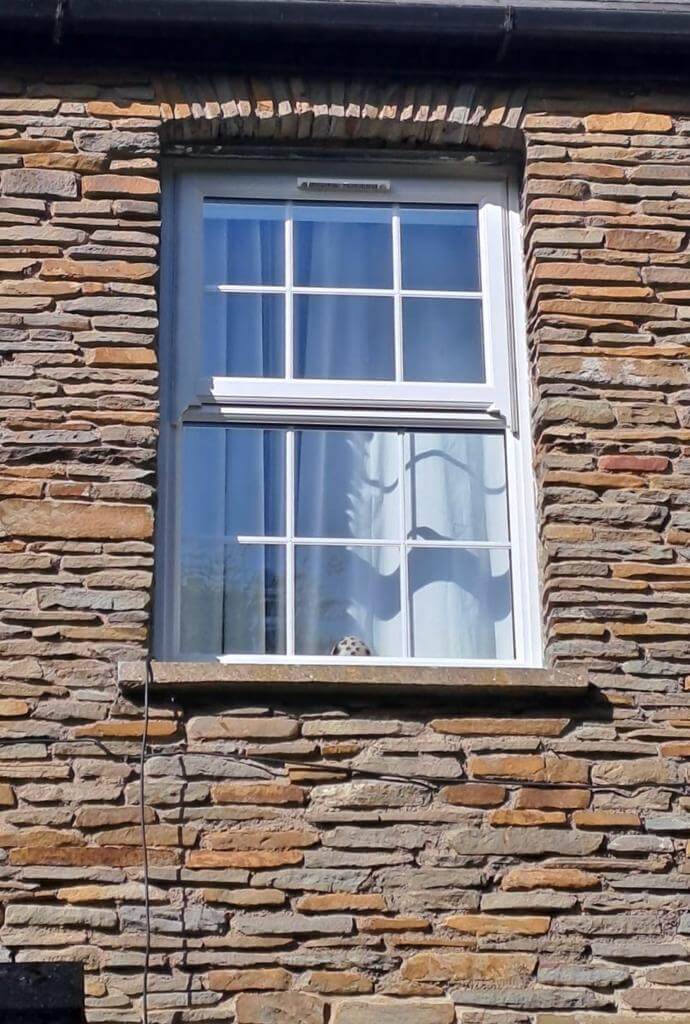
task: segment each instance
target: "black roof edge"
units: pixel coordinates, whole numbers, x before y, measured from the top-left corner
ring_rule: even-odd
[[[555,5],[547,0],[527,6],[508,2],[492,5],[463,0],[440,2],[412,0],[0,0],[0,51],[28,59],[33,54],[90,58],[102,55],[145,57],[149,63],[229,61],[284,69],[310,67],[383,70],[390,66],[450,70],[462,55],[465,68],[534,70],[537,59],[541,70],[605,76],[620,67],[633,69],[641,57],[649,61],[645,72],[685,73],[690,32],[690,8],[651,7],[619,1],[615,6],[578,3]]]

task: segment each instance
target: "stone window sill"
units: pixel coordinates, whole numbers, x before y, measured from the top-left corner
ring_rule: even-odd
[[[150,693],[169,692],[191,695],[212,692],[226,694],[312,694],[349,697],[359,694],[394,695],[404,691],[449,697],[458,694],[496,692],[525,693],[544,692],[570,694],[583,693],[588,689],[587,671],[578,669],[482,668],[373,665],[322,665],[271,663],[171,662],[153,660],[151,664]],[[143,691],[146,677],[146,661],[119,662],[118,671],[119,682],[123,691],[133,693]]]

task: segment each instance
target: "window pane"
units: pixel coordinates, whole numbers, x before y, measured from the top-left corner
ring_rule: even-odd
[[[205,294],[203,316],[202,376],[232,376],[279,377],[284,375],[284,308],[285,300],[283,295],[269,294],[250,294],[213,292]]]
[[[357,430],[302,430],[296,432],[296,465],[295,482],[296,532],[298,536],[371,539],[400,539],[398,476],[398,436],[392,432]]]
[[[182,475],[182,541],[204,538],[221,539],[238,535],[272,536],[284,534],[284,431],[253,427],[187,426],[183,432]]]
[[[302,378],[380,380],[394,380],[394,328],[393,299],[381,297],[310,295],[297,295],[294,299],[295,339],[295,375]]]
[[[319,204],[294,206],[294,244],[295,260],[294,281],[297,286],[368,288],[391,288],[393,284],[391,208]]]
[[[409,554],[409,577],[412,629],[412,655],[423,658],[509,659],[514,657],[511,593],[510,558],[506,550],[473,549],[413,548]]]
[[[406,289],[460,291],[478,291],[480,286],[478,236],[478,214],[476,208],[407,208],[401,210],[402,287]]]
[[[210,200],[204,203],[204,260],[206,284],[284,285],[284,233],[285,205],[281,203],[259,203]]]
[[[310,546],[297,545],[295,549],[295,569],[296,587],[295,606],[296,654],[328,655],[338,641],[347,636],[354,636],[364,641],[374,656],[400,656],[402,652],[400,602],[399,551],[397,547],[370,546],[366,547]]]
[[[507,542],[509,537],[504,436],[500,433],[457,432],[451,433],[414,432],[404,437],[406,477],[405,481],[407,526],[407,538],[414,541],[434,541],[443,540]]]
[[[470,299],[428,298],[403,297],[403,341],[404,379],[411,381],[431,381],[481,383],[485,381],[485,373],[482,334],[482,308],[481,301]]]
[[[186,539],[182,542],[181,552],[180,650],[183,655],[218,655],[226,653],[257,654],[285,654],[285,550],[279,545],[240,545],[216,539]]]

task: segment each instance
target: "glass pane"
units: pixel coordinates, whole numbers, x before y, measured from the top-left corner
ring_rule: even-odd
[[[398,476],[398,436],[392,432],[357,430],[302,430],[296,432],[296,471],[295,475],[296,529],[297,536],[370,539],[400,539]]]
[[[478,233],[478,212],[476,208],[407,208],[401,210],[402,285],[404,289],[447,291],[477,291],[480,287]]]
[[[329,204],[294,206],[294,281],[297,286],[365,288],[393,288],[391,211],[389,207],[370,207]]]
[[[394,380],[394,328],[393,299],[382,297],[311,295],[297,295],[294,299],[295,339],[295,375],[300,378],[379,380]]]
[[[433,381],[479,383],[485,382],[485,374],[482,335],[482,308],[480,300],[439,298],[408,298],[403,298],[403,343],[404,379],[411,381]]]
[[[368,546],[299,546],[295,548],[296,595],[295,600],[296,654],[328,655],[340,640],[346,637],[355,637],[363,641],[374,656],[401,656],[402,650],[400,603],[399,553],[398,547]]]
[[[206,284],[283,285],[285,280],[284,263],[284,232],[285,206],[281,203],[261,203],[210,200],[204,203],[204,263]]]
[[[183,429],[182,474],[182,541],[206,538],[221,539],[238,535],[271,536],[284,534],[284,431],[250,427],[188,426]]]
[[[455,432],[450,433],[414,432],[404,436],[406,477],[405,481],[407,528],[407,538],[416,541],[431,541],[446,540],[506,542],[509,538],[508,511],[504,436],[500,433]]]
[[[203,313],[202,376],[229,376],[280,377],[284,375],[284,296],[274,294],[250,294],[214,292],[205,294]]]
[[[423,658],[509,659],[514,657],[510,563],[508,550],[472,549],[414,548],[409,553],[409,583],[411,599],[412,655]]]
[[[228,543],[215,539],[188,539],[183,539],[181,549],[180,652],[186,656],[232,653],[251,654],[285,654],[285,549],[278,545],[244,545]]]

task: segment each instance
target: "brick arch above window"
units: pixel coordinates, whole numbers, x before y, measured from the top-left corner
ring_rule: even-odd
[[[522,124],[525,111],[526,90],[474,84],[424,84],[330,80],[242,79],[218,75],[183,79],[158,78],[155,85],[161,116],[161,142],[166,146],[241,142],[332,143],[353,143],[395,147],[467,147],[520,154],[524,147]]]

